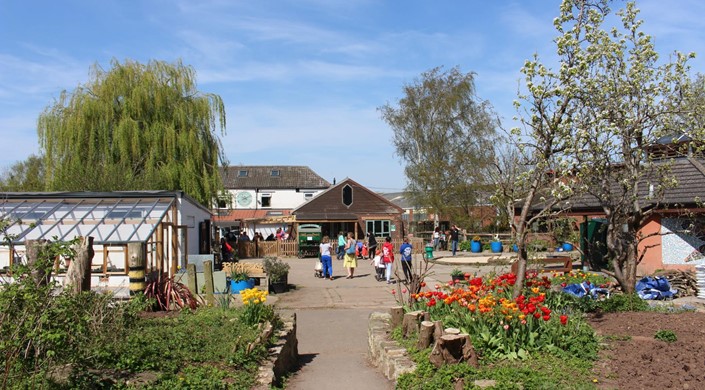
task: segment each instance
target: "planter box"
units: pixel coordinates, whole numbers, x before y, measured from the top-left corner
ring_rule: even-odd
[[[225,283],[228,284],[228,291],[232,294],[239,294],[241,290],[254,288],[255,282],[255,280],[251,278],[252,279],[250,279],[246,281],[237,281],[239,282],[229,281]]]

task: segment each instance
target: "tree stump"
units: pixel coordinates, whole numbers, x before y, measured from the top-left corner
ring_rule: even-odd
[[[424,349],[429,347],[434,340],[433,338],[435,327],[433,322],[427,321],[422,321],[421,323],[417,345],[418,350]]]
[[[460,334],[460,330],[456,328],[446,328],[444,331],[444,335],[458,335]]]
[[[40,239],[42,240],[27,240],[25,244],[26,252],[26,263],[29,268],[32,279],[37,286],[43,286],[48,285],[51,275],[51,264],[53,263],[53,259],[42,258],[48,256],[47,251],[49,244],[48,240]]]
[[[431,321],[431,317],[429,312],[423,312],[423,321]]]
[[[94,256],[93,243],[93,237],[80,237],[75,249],[76,251],[76,257],[71,261],[66,274],[66,284],[75,295],[83,291],[91,291],[91,263]]]
[[[419,329],[420,322],[423,316],[423,311],[414,311],[405,314],[403,318],[402,327],[402,334],[404,338],[407,338],[413,334],[418,333]]]
[[[469,335],[456,335],[448,334],[442,336],[436,343],[430,355],[429,360],[434,366],[438,368],[445,364],[456,364],[464,362],[474,367],[479,367],[477,356],[470,339]]]
[[[442,321],[438,320],[437,321],[433,321],[434,327],[433,341],[440,339],[440,337],[444,334],[444,330],[443,326]]]
[[[402,306],[393,306],[395,307],[391,307],[390,311],[391,317],[391,328],[393,329],[401,325],[403,320],[404,312],[404,310]]]

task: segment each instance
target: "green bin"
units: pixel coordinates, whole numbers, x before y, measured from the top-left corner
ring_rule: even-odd
[[[428,244],[425,248],[425,251],[426,259],[430,260],[433,259],[433,246],[429,245]]]

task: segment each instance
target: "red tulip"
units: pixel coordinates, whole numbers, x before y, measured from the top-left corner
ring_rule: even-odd
[[[561,315],[560,317],[560,321],[562,325],[566,325],[568,320],[568,316],[566,315]]]

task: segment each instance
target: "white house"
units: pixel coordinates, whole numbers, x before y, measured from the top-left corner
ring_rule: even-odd
[[[231,166],[221,171],[225,188],[228,192],[219,199],[216,213],[215,224],[227,231],[246,231],[251,238],[254,232],[260,232],[265,238],[270,234],[274,234],[277,228],[286,228],[289,221],[288,217],[291,210],[303,204],[330,187],[330,183],[305,166],[244,166]]]
[[[124,287],[126,292],[129,284],[127,258],[127,244],[140,242],[146,245],[147,261],[147,272],[163,272],[173,276],[179,267],[185,267],[187,256],[202,253],[210,253],[211,234],[210,229],[211,212],[181,191],[127,191],[123,192],[65,192],[43,193],[0,193],[0,219],[9,224],[0,234],[3,243],[9,240],[13,245],[0,245],[0,270],[5,273],[13,263],[24,258],[26,241],[42,239],[68,241],[80,236],[94,237],[93,246],[95,255],[92,261],[92,286],[102,286],[114,289]],[[58,279],[65,270],[64,264],[57,262]]]

